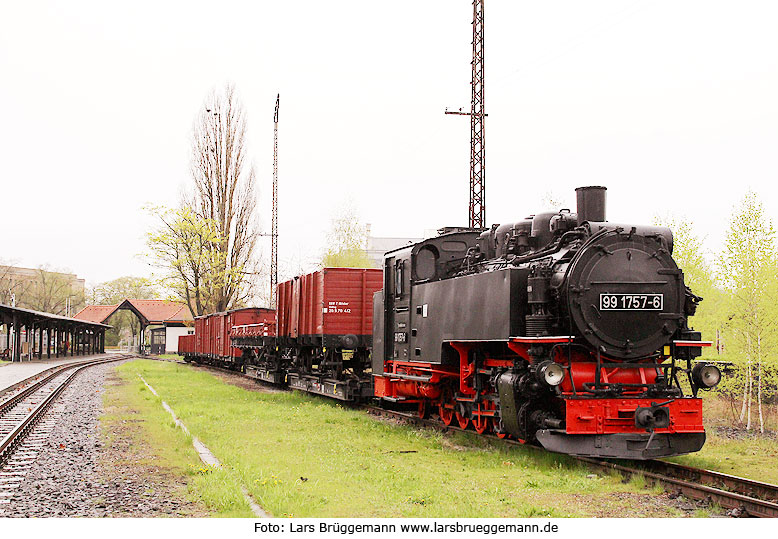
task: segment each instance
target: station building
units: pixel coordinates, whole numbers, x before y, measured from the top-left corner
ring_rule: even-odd
[[[132,299],[128,298],[114,305],[89,305],[75,315],[76,319],[105,323],[119,310],[128,310],[135,314],[140,322],[141,326],[139,347],[146,352],[156,355],[167,353],[175,353],[178,349],[178,336],[194,333],[194,322],[190,312],[188,306],[182,303],[165,300],[145,299]]]

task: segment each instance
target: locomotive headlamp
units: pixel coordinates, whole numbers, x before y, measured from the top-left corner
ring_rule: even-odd
[[[698,363],[694,365],[692,372],[692,379],[697,386],[707,388],[712,388],[719,384],[721,377],[721,372],[717,366],[710,364]]]
[[[552,387],[559,385],[564,380],[565,374],[564,368],[560,365],[551,361],[544,361],[538,365],[536,373],[539,380],[540,381]]]

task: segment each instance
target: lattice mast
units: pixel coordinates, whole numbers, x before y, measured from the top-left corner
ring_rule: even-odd
[[[485,212],[485,119],[484,82],[484,0],[473,0],[472,45],[471,109],[469,113],[458,111],[445,111],[446,114],[466,115],[470,116],[471,132],[470,171],[469,227],[482,228],[486,227]]]
[[[273,164],[272,208],[271,245],[270,305],[274,310],[277,305],[276,291],[278,280],[278,131],[280,96],[280,92],[276,98],[274,117],[274,141]]]

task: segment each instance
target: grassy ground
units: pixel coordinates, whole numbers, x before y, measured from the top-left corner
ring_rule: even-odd
[[[134,437],[137,445],[144,446],[142,461],[131,463],[136,467],[153,466],[164,471],[164,475],[181,478],[187,486],[186,491],[177,493],[214,512],[214,516],[239,517],[253,516],[232,474],[222,470],[215,470],[203,465],[189,438],[174,424],[170,415],[161,406],[158,399],[153,396],[144,385],[137,383],[137,377],[121,369],[119,374],[124,383],[107,386],[104,396],[104,415],[100,418],[107,447],[113,443],[113,433]]]
[[[10,361],[2,360],[0,360],[0,366],[2,366],[6,364],[10,363]]]
[[[127,382],[125,397],[141,412],[156,444],[166,444],[165,457],[183,473],[191,474],[190,495],[202,501],[213,513],[230,516],[250,516],[240,498],[239,484],[243,484],[262,507],[276,516],[313,517],[493,517],[560,516],[675,516],[683,513],[657,501],[661,490],[648,490],[640,479],[624,485],[619,477],[596,475],[566,457],[531,452],[521,448],[509,448],[469,434],[442,434],[373,418],[358,410],[346,409],[331,401],[289,392],[266,393],[249,391],[225,383],[206,372],[171,363],[136,361],[119,366],[118,372]],[[138,379],[140,372],[192,431],[224,463],[223,471],[206,471],[192,460],[192,452],[158,402]]]
[[[778,484],[778,441],[775,430],[778,425],[778,414],[773,406],[764,406],[767,433],[763,435],[759,433],[758,426],[750,431],[737,427],[738,417],[734,417],[731,407],[722,399],[713,394],[703,394],[705,424],[707,433],[706,443],[702,450],[696,454],[668,459],[685,465],[709,469],[762,481]],[[736,416],[740,413],[737,408]]]
[[[155,356],[161,359],[175,360],[176,361],[183,362],[183,357],[177,354],[163,354],[161,355]]]

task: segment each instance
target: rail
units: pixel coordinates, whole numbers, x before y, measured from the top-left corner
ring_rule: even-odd
[[[0,441],[0,466],[4,465],[9,459],[14,450],[35,425],[43,416],[45,412],[62,392],[82,370],[94,366],[126,359],[134,356],[128,355],[107,358],[103,357],[76,363],[67,364],[45,376],[20,392],[4,400],[0,405],[0,416],[4,415],[25,399],[44,389],[57,378],[71,371],[65,378],[61,381],[39,402],[24,415]],[[38,375],[26,379],[32,382]]]

